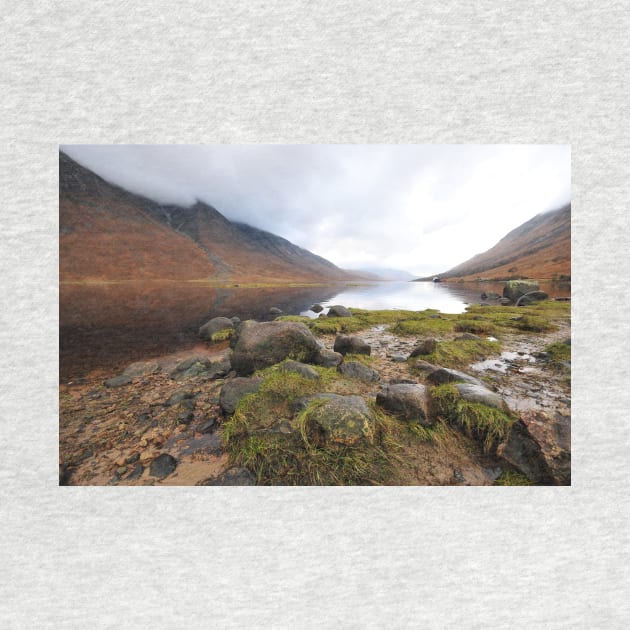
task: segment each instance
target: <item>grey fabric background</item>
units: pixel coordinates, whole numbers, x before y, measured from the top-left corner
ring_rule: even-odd
[[[627,409],[628,405],[626,209],[628,182],[628,2],[319,2],[73,2],[2,2],[1,72],[2,82],[2,253],[0,522],[0,627],[12,628],[627,628],[630,621],[628,586]],[[58,143],[106,143],[375,143],[571,143],[573,168],[573,487],[560,488],[77,488],[57,486],[58,301]]]

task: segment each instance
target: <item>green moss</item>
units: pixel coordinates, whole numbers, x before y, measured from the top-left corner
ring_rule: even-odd
[[[391,329],[395,334],[407,336],[418,335],[435,335],[453,332],[454,328],[454,324],[450,319],[424,317],[416,318],[404,319],[396,323]]]
[[[231,338],[235,330],[231,328],[226,329],[222,330],[212,334],[211,339],[212,342],[219,342],[224,341]]]
[[[486,320],[475,320],[471,318],[467,319],[463,318],[456,321],[454,325],[455,332],[467,332],[475,334],[482,334],[493,335],[497,333],[497,329],[494,323]]]
[[[375,409],[376,423],[371,440],[364,440],[353,446],[325,442],[322,438],[321,430],[313,418],[312,410],[322,402],[316,400],[293,420],[294,432],[287,434],[265,433],[253,433],[242,415],[243,409],[239,409],[223,431],[230,450],[230,459],[232,463],[245,466],[253,472],[261,485],[370,485],[387,483],[392,477],[399,447],[395,435],[405,431],[403,425]]]
[[[507,435],[513,421],[507,414],[497,409],[480,403],[470,402],[461,398],[454,384],[447,384],[431,388],[431,395],[438,414],[445,421],[457,426],[469,437],[481,442],[485,453],[491,452]]]
[[[434,364],[452,368],[462,368],[475,361],[482,360],[500,352],[501,347],[499,342],[482,339],[477,340],[461,340],[441,341],[437,343],[436,351],[418,358]],[[410,359],[410,368],[413,370],[414,366],[414,359]]]
[[[521,473],[514,471],[503,471],[499,477],[495,480],[494,485],[501,486],[525,486],[532,485],[532,483],[526,476]]]

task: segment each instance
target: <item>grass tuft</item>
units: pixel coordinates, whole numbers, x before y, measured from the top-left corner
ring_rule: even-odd
[[[507,414],[495,408],[478,403],[466,401],[460,397],[457,389],[454,384],[447,384],[431,388],[431,395],[439,416],[445,421],[457,426],[470,438],[481,442],[485,453],[490,453],[507,435],[513,421]]]

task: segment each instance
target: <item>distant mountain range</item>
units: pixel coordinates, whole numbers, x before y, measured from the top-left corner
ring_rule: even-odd
[[[408,272],[403,270],[379,267],[366,267],[366,268],[346,270],[352,273],[356,273],[370,280],[404,281],[414,280],[415,276]]]
[[[441,280],[465,280],[523,278],[545,279],[565,277],[570,279],[571,271],[571,205],[569,204],[556,210],[539,214],[510,232],[492,248],[445,272],[434,274]],[[434,276],[418,279],[418,281],[431,280]]]
[[[60,207],[60,281],[103,281],[164,279],[171,280],[211,280],[215,282],[270,283],[337,281],[356,279],[357,274],[340,269],[330,262],[276,235],[242,223],[232,222],[211,206],[199,201],[191,208],[159,204],[115,186],[60,152],[59,157]]]

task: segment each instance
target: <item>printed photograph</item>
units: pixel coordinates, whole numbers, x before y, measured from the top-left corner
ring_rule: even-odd
[[[59,146],[59,297],[60,303],[59,484],[97,486],[269,486],[494,486],[571,484],[571,150],[569,145],[66,145]]]

